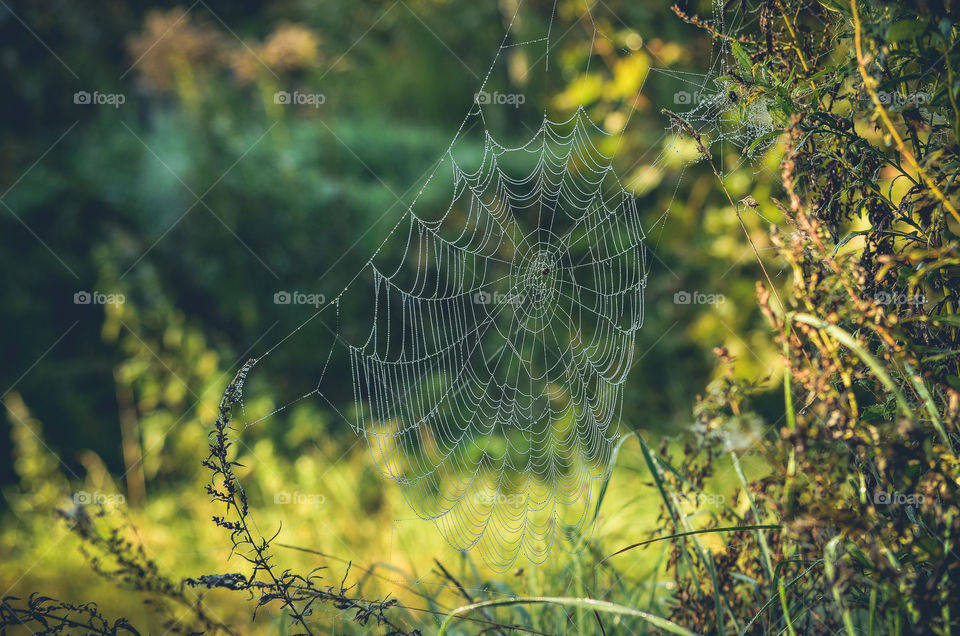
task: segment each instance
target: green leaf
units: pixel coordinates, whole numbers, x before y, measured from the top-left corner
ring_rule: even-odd
[[[605,557],[598,562],[599,565],[613,557],[636,548],[641,547],[658,542],[672,539],[701,534],[725,532],[733,532],[747,530],[761,530],[768,529],[773,530],[783,528],[778,524],[756,524],[754,525],[747,525],[712,528],[688,531],[650,539],[629,545]]]
[[[926,22],[913,19],[907,19],[896,22],[887,29],[887,41],[894,42],[914,39],[922,35],[926,28],[927,24]]]
[[[883,405],[877,404],[864,408],[861,414],[861,419],[866,422],[885,421],[889,419],[888,409]]]
[[[735,41],[731,43],[731,50],[734,56],[740,65],[745,71],[750,72],[752,77],[752,69],[753,65],[749,57],[739,43]]]
[[[844,13],[849,9],[849,5],[845,3],[840,0],[820,0],[820,4],[825,8],[839,13]]]
[[[756,148],[771,140],[778,138],[783,133],[783,129],[778,129],[769,131],[761,135],[750,144],[744,154],[751,158]]]
[[[960,327],[960,315],[952,314],[942,314],[931,317],[935,325],[945,325],[955,327]]]

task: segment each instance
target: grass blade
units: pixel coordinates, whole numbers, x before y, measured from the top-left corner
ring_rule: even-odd
[[[454,618],[471,611],[489,607],[504,606],[519,604],[555,604],[561,606],[639,618],[669,633],[681,636],[696,636],[692,632],[667,619],[636,609],[604,601],[588,598],[558,597],[519,597],[512,599],[486,601],[458,607],[449,613],[438,631],[438,636],[446,634]]]

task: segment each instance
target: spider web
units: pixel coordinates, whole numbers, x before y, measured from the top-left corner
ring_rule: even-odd
[[[734,47],[740,46],[740,34],[760,20],[764,5],[760,4],[752,6],[742,0],[735,11],[728,10],[729,0],[713,0],[711,17],[701,21],[701,25],[714,33],[712,63],[706,73],[686,72],[665,68],[651,68],[651,72],[659,74],[678,82],[681,89],[674,94],[674,109],[696,134],[701,135],[704,142],[711,149],[729,144],[740,151],[739,159],[732,167],[716,166],[722,171],[733,170],[750,160],[761,156],[776,145],[778,127],[770,113],[770,98],[765,96],[747,96],[743,86],[753,81],[748,70],[742,67],[734,52]],[[671,155],[682,153],[682,142],[686,135],[676,122],[671,122],[675,143],[668,143],[661,156],[664,160]],[[719,159],[723,161],[724,153],[719,152]]]
[[[589,137],[597,132],[581,108],[568,122],[544,121],[532,139],[520,147],[503,147],[487,133],[482,165],[470,172],[451,157],[454,196],[441,219],[429,223],[411,212],[406,221],[406,250],[418,266],[385,271],[373,263],[375,319],[367,341],[350,349],[358,424],[384,474],[398,482],[412,509],[423,518],[437,519],[444,537],[458,549],[477,547],[488,565],[508,568],[522,551],[535,563],[545,559],[559,532],[571,540],[584,526],[597,483],[607,475],[611,448],[616,440],[623,385],[634,355],[634,336],[643,322],[643,293],[647,274],[639,211]]]
[[[633,195],[625,189],[611,166],[620,141],[594,124],[581,104],[567,120],[551,120],[545,113],[520,143],[500,142],[487,125],[490,111],[504,108],[475,101],[448,147],[409,206],[363,268],[340,293],[258,359],[258,364],[317,318],[334,314],[333,346],[318,358],[324,363],[315,387],[293,402],[247,421],[251,426],[307,398],[319,397],[336,410],[329,394],[337,379],[326,376],[332,360],[348,359],[353,408],[344,416],[366,441],[379,472],[398,484],[410,508],[421,518],[435,520],[443,537],[457,550],[476,549],[488,566],[505,571],[522,555],[535,564],[545,561],[555,543],[576,550],[587,531],[601,486],[610,474],[611,452],[619,437],[624,384],[635,359],[636,337],[643,324],[648,268],[644,226]],[[477,94],[483,94],[503,53],[525,48],[548,68],[556,5],[544,35],[520,40],[513,32],[522,6],[520,2]],[[449,187],[448,205],[436,209],[420,204],[424,192],[442,183]],[[465,140],[472,128],[482,127],[482,154],[477,158]],[[358,306],[356,297],[372,311],[346,320],[341,310]],[[703,114],[702,122],[716,122],[714,115]],[[352,337],[348,337],[342,323],[350,322]],[[668,210],[653,225],[664,224]]]
[[[752,82],[751,73],[744,69],[734,52],[734,47],[744,43],[741,34],[750,29],[756,31],[756,23],[765,19],[763,12],[770,9],[769,5],[741,0],[712,0],[710,17],[703,19],[692,15],[700,30],[710,32],[712,36],[711,62],[705,72],[683,71],[663,66],[650,66],[650,73],[678,88],[668,109],[679,117],[665,119],[667,136],[662,149],[651,164],[664,173],[679,162],[682,167],[676,179],[674,194],[678,191],[689,167],[706,159],[696,149],[690,133],[697,135],[711,154],[714,167],[722,176],[745,166],[758,173],[766,170],[777,171],[781,160],[776,147],[782,130],[771,114],[771,97],[750,94],[746,87]],[[648,222],[653,239],[649,248],[655,253],[672,211],[673,200],[658,217]],[[743,207],[770,224],[774,223],[752,206]],[[770,152],[777,158],[776,163],[757,162]],[[728,161],[730,146],[737,151],[736,159],[731,165]],[[802,98],[814,91],[800,90],[795,97]]]

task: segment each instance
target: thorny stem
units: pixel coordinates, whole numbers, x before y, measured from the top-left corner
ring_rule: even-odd
[[[745,35],[734,37],[717,29],[714,25],[695,14],[691,15],[685,12],[678,4],[675,3],[670,7],[674,14],[683,21],[702,29],[709,33],[712,37],[733,42],[754,44],[756,43]]]
[[[276,576],[264,555],[267,542],[261,538],[263,544],[258,544],[246,521],[246,511],[247,503],[232,467],[232,462],[227,460],[226,455],[228,445],[226,431],[230,422],[232,405],[238,401],[246,375],[255,363],[257,359],[250,359],[240,370],[224,392],[219,407],[215,428],[216,439],[211,446],[211,453],[207,466],[221,474],[225,480],[224,491],[219,498],[227,504],[228,510],[232,507],[236,514],[237,521],[224,526],[235,532],[241,531],[246,542],[252,547],[256,556],[253,562],[256,569],[265,570],[270,577],[277,594],[289,609],[294,619],[312,636],[312,633],[303,615],[297,608],[287,589]]]
[[[107,636],[117,636],[121,634],[141,635],[126,619],[120,618],[112,624],[100,614],[95,604],[75,605],[56,601],[50,598],[40,596],[34,593],[27,602],[27,608],[18,608],[11,605],[9,601],[20,600],[10,596],[0,599],[0,633],[6,634],[9,625],[16,625],[9,618],[16,620],[19,625],[29,630],[28,622],[36,623],[45,628],[43,632],[37,631],[32,633],[62,633],[62,627],[75,628],[75,633],[100,634]],[[75,619],[72,615],[86,616],[87,620],[83,623],[79,617]],[[56,626],[50,624],[56,620]]]
[[[256,540],[248,522],[248,501],[232,468],[238,464],[227,459],[230,442],[227,435],[233,405],[239,402],[246,376],[257,360],[253,359],[247,361],[224,391],[219,407],[209,457],[202,463],[213,472],[214,478],[221,476],[224,482],[221,488],[209,484],[207,490],[213,499],[223,503],[235,512],[236,521],[228,521],[220,517],[213,517],[217,525],[231,531],[234,551],[248,544],[253,554],[240,555],[255,568],[249,580],[242,575],[211,575],[192,580],[190,584],[260,592],[259,607],[273,600],[282,601],[284,607],[289,608],[295,622],[300,624],[308,634],[313,635],[306,621],[315,602],[330,602],[339,610],[356,610],[355,620],[364,626],[370,618],[391,628],[391,633],[398,634],[404,633],[383,614],[386,609],[397,604],[394,600],[372,601],[347,596],[346,578],[349,574],[349,565],[338,590],[330,586],[318,587],[313,584],[313,572],[306,577],[286,571],[278,577],[274,570],[268,550],[275,536],[268,540],[261,536]],[[256,581],[260,571],[266,572],[271,581]],[[297,602],[304,602],[303,607],[298,609]]]

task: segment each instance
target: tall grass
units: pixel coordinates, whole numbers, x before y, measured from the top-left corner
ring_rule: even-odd
[[[244,367],[221,397],[205,466],[206,492],[217,512],[199,544],[229,546],[211,573],[179,578],[167,575],[162,556],[146,548],[136,525],[113,510],[63,507],[59,516],[96,572],[126,593],[151,603],[146,618],[176,632],[280,632],[500,633],[859,634],[956,633],[958,629],[960,488],[960,213],[960,98],[959,16],[951,4],[768,0],[739,3],[740,13],[755,17],[734,38],[678,8],[677,15],[714,36],[734,68],[716,82],[735,110],[761,102],[779,126],[781,160],[775,205],[783,222],[770,228],[770,250],[763,250],[741,217],[756,201],[735,202],[711,153],[711,140],[682,114],[666,111],[666,123],[692,137],[742,231],[737,234],[757,260],[757,309],[769,320],[769,340],[783,355],[772,377],[742,377],[729,351],[717,349],[717,376],[694,407],[695,429],[654,449],[650,435],[626,435],[614,452],[615,469],[600,491],[592,521],[605,532],[579,537],[548,565],[497,577],[467,555],[409,541],[412,533],[394,532],[404,565],[388,558],[353,564],[331,533],[320,537],[328,546],[294,545],[261,504],[263,493],[244,461],[257,456],[230,426]],[[104,608],[35,597],[0,602],[0,627],[104,634],[137,633],[133,618],[107,618]],[[70,485],[38,441],[43,433],[13,393],[4,399],[17,421],[15,432],[23,492],[10,497],[28,507],[51,507]],[[391,517],[388,494],[364,492],[360,485],[338,494],[380,522]],[[758,405],[774,394],[783,411],[780,419],[765,420]],[[691,496],[713,488],[730,498],[691,506]],[[366,476],[359,459],[342,478],[361,485]],[[789,289],[775,281],[777,268],[791,273]]]

